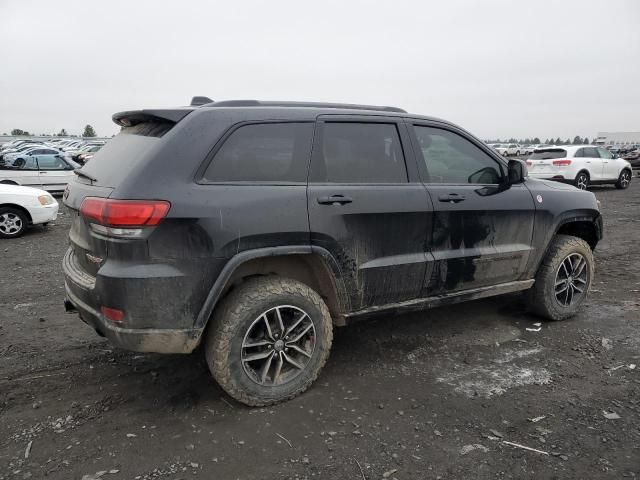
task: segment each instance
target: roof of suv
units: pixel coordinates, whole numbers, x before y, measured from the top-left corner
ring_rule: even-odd
[[[115,113],[112,118],[115,123],[121,126],[130,126],[147,120],[152,117],[177,123],[190,113],[199,110],[223,108],[238,109],[266,109],[274,110],[285,109],[311,111],[318,114],[331,113],[362,115],[368,114],[373,115],[382,113],[389,116],[409,117],[436,121],[453,125],[448,121],[433,117],[411,114],[400,108],[389,106],[381,106],[341,103],[278,101],[239,100],[212,101],[205,103],[209,99],[205,97],[194,97],[190,106],[154,109],[145,109]]]

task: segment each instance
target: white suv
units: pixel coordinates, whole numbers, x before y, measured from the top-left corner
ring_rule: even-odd
[[[584,190],[591,184],[615,184],[616,188],[625,189],[629,186],[632,175],[631,165],[623,159],[616,158],[607,150],[601,147],[586,145],[551,147],[536,150],[526,161],[530,177],[556,180],[572,184],[579,188]]]
[[[522,148],[517,144],[506,144],[495,148],[496,151],[502,155],[506,157],[512,155],[518,156],[522,153]]]

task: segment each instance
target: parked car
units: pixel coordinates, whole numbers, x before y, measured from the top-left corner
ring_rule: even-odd
[[[625,189],[629,186],[632,175],[631,165],[625,160],[617,158],[604,148],[587,145],[571,146],[553,147],[536,150],[527,160],[530,176],[537,178],[550,179],[572,184],[577,187],[584,190],[591,184],[614,184],[619,189]]]
[[[499,147],[496,147],[496,151],[505,157],[514,155],[518,157],[521,153],[521,148],[519,145],[515,144],[507,144]]]
[[[33,145],[20,151],[5,154],[2,159],[5,165],[12,165],[17,159],[22,161],[30,156],[53,156],[60,155],[58,156],[69,157],[65,153],[53,148],[42,145],[33,144]]]
[[[44,225],[56,219],[59,206],[57,202],[50,194],[43,190],[29,187],[0,184],[0,238],[16,238],[23,234],[28,227],[39,224]]]
[[[529,155],[534,152],[535,147],[532,145],[521,145],[520,148],[520,154],[523,155]]]
[[[594,275],[593,249],[602,236],[602,221],[594,194],[527,176],[524,161],[507,160],[466,131],[446,121],[410,114],[398,108],[339,104],[242,101],[229,101],[197,106],[123,112],[112,117],[123,130],[98,153],[101,158],[82,167],[63,195],[72,219],[70,246],[63,260],[67,309],[79,312],[81,319],[119,347],[139,351],[188,353],[202,343],[212,375],[229,395],[250,406],[267,405],[295,397],[313,384],[329,355],[334,327],[361,318],[528,290],[528,308],[552,320],[562,320],[575,314],[586,297]]]
[[[83,164],[85,163],[94,156],[94,154],[98,152],[102,147],[101,145],[94,145],[87,148],[77,155],[76,159],[79,163]]]
[[[29,186],[43,189],[49,191],[56,192],[60,192],[64,190],[68,182],[75,176],[73,172],[75,169],[80,168],[80,165],[59,155],[45,154],[40,155],[25,155],[24,158],[17,158],[10,163],[4,164],[0,164],[0,183]]]
[[[623,159],[629,162],[629,163],[633,169],[640,169],[640,148],[637,149],[632,151],[622,156],[622,160]]]

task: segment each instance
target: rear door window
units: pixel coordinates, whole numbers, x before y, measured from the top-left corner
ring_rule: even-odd
[[[366,183],[407,183],[408,179],[403,151],[396,125],[392,123],[335,122],[322,123],[321,137],[314,152],[310,181],[321,183],[346,183],[351,184]]]

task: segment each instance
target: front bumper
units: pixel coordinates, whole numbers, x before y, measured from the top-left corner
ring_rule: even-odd
[[[49,205],[43,206],[29,207],[29,212],[31,216],[32,220],[32,224],[38,224],[47,223],[56,220],[59,208],[59,204],[56,202]]]

